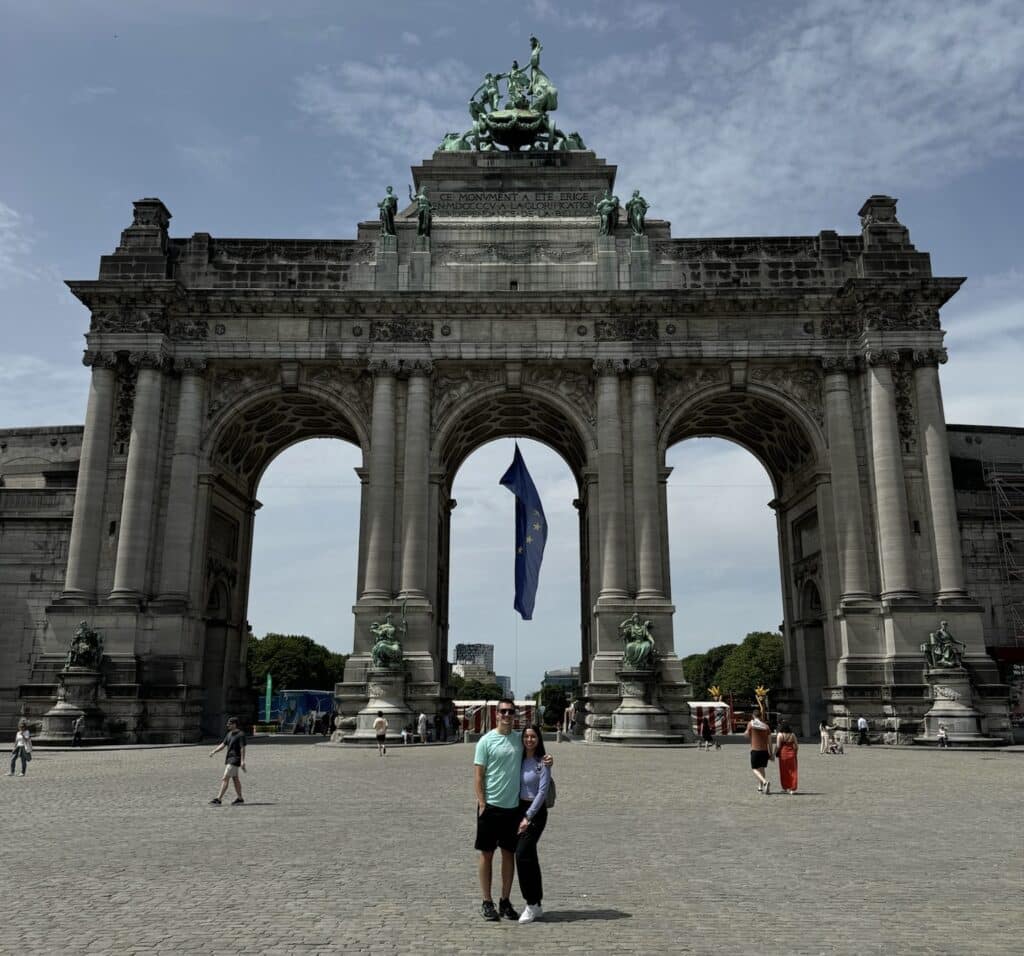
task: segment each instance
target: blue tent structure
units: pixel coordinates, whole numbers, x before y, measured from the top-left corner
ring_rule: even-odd
[[[317,719],[331,713],[334,707],[334,696],[332,690],[297,689],[295,690],[284,690],[271,696],[271,704],[270,723],[278,723],[280,733],[292,733],[306,718],[312,712]]]

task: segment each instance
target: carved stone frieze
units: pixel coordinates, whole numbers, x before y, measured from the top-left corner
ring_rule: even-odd
[[[396,318],[388,320],[371,321],[369,338],[371,342],[427,342],[434,338],[433,322],[427,321],[420,321],[404,318]]]
[[[134,333],[151,333],[164,334],[168,333],[169,321],[161,310],[126,306],[121,306],[111,309],[101,309],[93,312],[90,324],[90,332],[115,334]]]
[[[828,356],[821,358],[820,362],[823,370],[826,374],[836,372],[841,372],[850,373],[856,371],[858,364],[856,356],[845,355],[847,356]]]
[[[826,338],[853,338],[858,336],[862,333],[864,326],[863,319],[857,315],[847,314],[829,314],[822,320],[821,329],[822,336]]]
[[[243,368],[218,368],[213,374],[209,392],[209,401],[207,417],[211,418],[241,395],[271,385],[278,377],[273,368],[256,366]]]
[[[559,368],[554,366],[531,365],[524,368],[522,383],[558,394],[580,411],[587,422],[592,425],[596,423],[596,407],[592,376],[580,370]]]
[[[335,364],[319,368],[306,369],[305,374],[308,383],[338,395],[352,408],[357,412],[364,422],[369,422],[371,415],[373,386],[371,377],[352,367],[340,367]]]
[[[699,262],[749,260],[817,260],[819,256],[818,241],[816,237],[795,237],[790,240],[765,240],[761,239],[737,240],[664,240],[654,243],[654,252],[657,258],[662,260]]]
[[[203,319],[199,319],[189,318],[177,320],[172,327],[171,332],[171,337],[179,339],[191,339],[195,340],[208,338],[209,332],[209,324],[207,320]]]
[[[804,367],[796,368],[777,366],[758,366],[751,371],[750,376],[753,381],[775,388],[787,394],[809,413],[821,426],[824,422],[824,413],[821,376],[816,370]]]
[[[432,378],[433,397],[432,401],[434,429],[436,431],[452,406],[474,393],[498,384],[504,380],[504,372],[500,367],[491,366],[480,368],[467,368],[457,372],[445,370],[439,372]]]
[[[729,370],[722,366],[689,366],[681,369],[663,368],[661,373],[658,391],[659,405],[663,418],[667,416],[689,395],[702,389],[727,382],[729,377]]]
[[[595,333],[597,341],[653,341],[658,339],[658,328],[656,320],[632,316],[626,316],[605,320],[598,320],[595,324]]]
[[[237,563],[221,556],[210,554],[207,558],[206,568],[208,581],[221,580],[233,587],[237,584],[238,574]]]
[[[302,240],[281,240],[273,241],[251,240],[228,240],[216,239],[211,242],[211,256],[214,262],[226,264],[235,263],[272,262],[276,263],[307,262],[371,263],[374,253],[374,244],[369,242]]]

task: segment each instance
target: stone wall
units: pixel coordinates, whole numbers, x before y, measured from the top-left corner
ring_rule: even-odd
[[[45,609],[63,587],[78,464],[83,428],[78,426],[0,429],[0,727],[10,728],[20,708],[18,687],[30,681],[32,666],[42,647],[46,624]]]

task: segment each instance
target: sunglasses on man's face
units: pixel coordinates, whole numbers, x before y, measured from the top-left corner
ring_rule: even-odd
[[[514,716],[516,712],[514,709],[502,709],[498,711],[499,715],[504,716]]]

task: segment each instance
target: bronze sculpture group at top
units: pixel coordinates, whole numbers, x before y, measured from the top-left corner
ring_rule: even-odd
[[[439,147],[439,151],[491,150],[501,146],[514,151],[523,149],[550,150],[585,150],[586,146],[578,132],[567,134],[557,128],[550,116],[558,107],[558,90],[540,66],[541,44],[535,36],[530,36],[529,75],[515,58],[507,72],[487,73],[467,104],[473,125],[464,133],[448,132]],[[504,103],[500,85],[503,81],[505,85]]]

